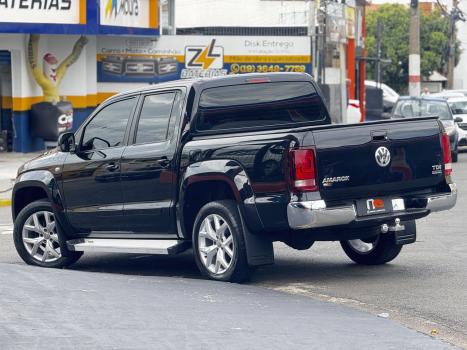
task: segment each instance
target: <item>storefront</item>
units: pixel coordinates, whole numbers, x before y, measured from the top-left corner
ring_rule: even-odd
[[[145,37],[158,38],[158,0],[24,0],[20,1],[6,0],[0,2],[0,126],[3,139],[11,138],[10,149],[20,152],[38,151],[45,148],[45,142],[55,140],[59,132],[70,129],[76,129],[95,107],[100,102],[109,95],[101,93],[101,89],[108,90],[106,86],[100,87],[97,81],[96,53],[98,37]],[[55,120],[54,128],[46,126]]]

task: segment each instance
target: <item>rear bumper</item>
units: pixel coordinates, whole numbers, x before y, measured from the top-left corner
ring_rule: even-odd
[[[303,229],[318,228],[351,224],[352,222],[357,221],[357,212],[354,204],[335,207],[327,207],[325,200],[316,200],[318,201],[295,202],[288,203],[287,212],[288,222],[291,229]],[[422,210],[432,212],[447,210],[455,206],[457,199],[457,189],[455,184],[449,184],[450,192],[442,193],[430,196],[405,199],[406,209],[405,211],[389,213],[388,218],[395,216],[406,216],[411,209],[419,211]],[[417,202],[416,207],[408,207],[407,204]],[[364,221],[371,221],[372,216],[366,216]],[[375,221],[381,220],[381,216],[374,216]]]

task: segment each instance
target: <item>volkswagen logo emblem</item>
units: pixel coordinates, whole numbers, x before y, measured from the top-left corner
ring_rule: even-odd
[[[375,153],[375,158],[377,163],[380,167],[384,167],[388,166],[391,160],[391,155],[389,149],[383,146],[382,146],[378,148]]]

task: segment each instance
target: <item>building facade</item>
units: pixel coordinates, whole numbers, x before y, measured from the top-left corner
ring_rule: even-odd
[[[8,137],[8,148],[20,152],[28,152],[44,149],[47,141],[56,141],[57,134],[63,131],[76,129],[95,107],[99,103],[113,93],[129,88],[128,84],[110,84],[98,82],[97,75],[98,66],[96,62],[98,41],[114,37],[159,37],[158,0],[59,0],[55,1],[37,0],[25,0],[23,1],[0,1],[0,125],[3,137]]]

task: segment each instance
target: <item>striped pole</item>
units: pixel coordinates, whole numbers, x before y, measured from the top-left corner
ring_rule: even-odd
[[[411,17],[410,18],[410,26],[409,49],[409,96],[420,96],[421,91],[420,60],[420,17],[419,13],[418,0],[412,0],[410,10]]]

